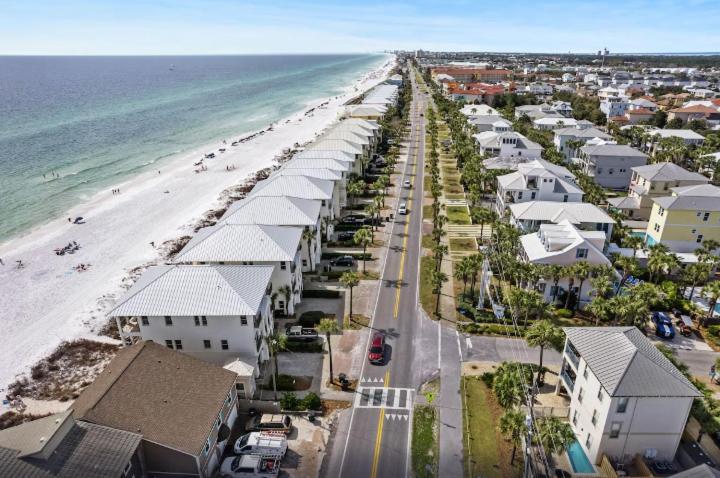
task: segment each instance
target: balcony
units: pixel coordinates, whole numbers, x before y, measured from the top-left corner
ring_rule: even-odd
[[[563,368],[560,374],[561,379],[567,390],[571,393],[573,392],[574,388],[575,379],[571,377],[571,371],[567,368]]]
[[[572,345],[568,342],[566,342],[564,353],[568,358],[573,365],[576,370],[578,369],[579,365],[579,356]]]

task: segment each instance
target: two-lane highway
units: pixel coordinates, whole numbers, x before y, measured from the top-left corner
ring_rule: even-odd
[[[400,197],[397,204],[406,203],[408,214],[396,216],[391,228],[387,256],[371,325],[370,338],[378,331],[386,335],[386,361],[381,365],[372,365],[365,359],[346,434],[337,437],[333,453],[340,454],[339,462],[327,470],[326,476],[357,477],[402,477],[408,475],[409,461],[409,440],[417,383],[414,366],[414,342],[417,330],[421,327],[418,313],[417,286],[422,218],[424,139],[425,135],[424,112],[426,103],[420,94],[411,71],[413,97],[408,156],[400,180]],[[410,180],[411,188],[403,187],[405,180]]]

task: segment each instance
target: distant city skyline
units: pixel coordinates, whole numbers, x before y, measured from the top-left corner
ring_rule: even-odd
[[[402,49],[409,50],[568,53],[595,53],[606,46],[611,52],[642,53],[705,52],[715,50],[720,43],[720,2],[709,0],[645,0],[576,2],[560,0],[539,3],[522,0],[489,3],[465,0],[407,2],[403,1],[351,0],[340,3],[318,0],[304,2],[276,1],[189,0],[163,1],[138,0],[93,2],[80,0],[19,2],[0,0],[0,54],[89,54],[252,54],[275,53],[355,53]]]

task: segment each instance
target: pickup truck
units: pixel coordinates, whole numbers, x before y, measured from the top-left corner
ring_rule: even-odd
[[[233,450],[238,455],[257,455],[265,457],[269,457],[280,458],[284,457],[288,447],[286,437],[282,432],[278,433],[270,432],[252,432],[242,436],[235,442]]]
[[[255,455],[240,455],[233,457],[228,457],[222,463],[220,470],[220,476],[234,478],[273,478],[278,476],[280,468],[280,460],[273,458],[267,458]]]
[[[307,342],[315,341],[318,336],[317,331],[313,328],[306,328],[299,326],[292,326],[287,332],[287,337],[288,341]]]

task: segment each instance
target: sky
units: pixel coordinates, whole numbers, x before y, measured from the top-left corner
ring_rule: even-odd
[[[238,54],[371,52],[400,49],[413,50],[592,53],[606,46],[611,52],[699,52],[720,50],[720,0],[622,0],[588,1],[554,0],[549,1],[485,0],[404,1],[386,0],[285,1],[265,0],[0,0],[0,54],[26,55],[181,54]]]

